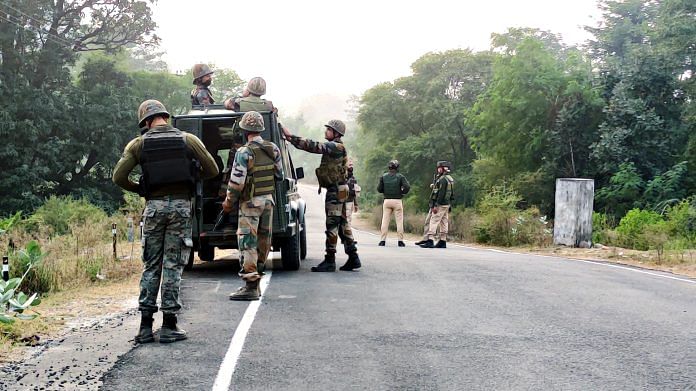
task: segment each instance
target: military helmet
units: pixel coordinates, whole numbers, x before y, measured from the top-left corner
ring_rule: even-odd
[[[250,111],[245,113],[242,117],[240,121],[240,126],[242,129],[250,132],[259,133],[265,130],[264,122],[263,118],[261,114],[255,111]]]
[[[139,127],[141,128],[145,127],[145,123],[147,119],[155,115],[159,114],[166,115],[166,118],[170,116],[165,107],[160,101],[152,99],[145,101],[141,103],[138,109]]]
[[[400,166],[400,164],[398,160],[391,160],[388,164],[388,168],[391,169],[397,170]]]
[[[346,128],[344,123],[340,120],[334,120],[336,119],[328,121],[329,122],[325,126],[330,128],[337,132],[341,135],[344,136],[345,134]]]
[[[192,69],[193,79],[193,84],[196,84],[196,80],[206,75],[208,75],[214,73],[214,71],[206,64],[195,64]]]
[[[250,93],[259,96],[263,96],[266,92],[266,82],[263,78],[259,77],[253,77],[248,83],[246,88]]]

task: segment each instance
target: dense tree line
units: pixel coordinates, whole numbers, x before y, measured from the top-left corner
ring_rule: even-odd
[[[552,212],[555,177],[583,177],[596,179],[596,208],[620,217],[633,207],[656,208],[694,194],[696,187],[696,146],[693,63],[696,53],[696,3],[685,0],[606,0],[599,3],[605,17],[599,26],[588,28],[594,38],[583,48],[567,46],[553,33],[531,29],[510,29],[504,34],[493,34],[490,51],[456,50],[426,54],[412,65],[413,75],[374,86],[361,97],[358,118],[361,135],[356,153],[360,161],[359,172],[363,178],[376,178],[391,158],[399,159],[415,186],[406,204],[424,208],[435,160],[450,160],[455,163],[459,205],[473,205],[479,197],[493,187],[501,184],[514,187],[527,205],[537,205],[546,213]]]
[[[0,147],[0,195],[0,216],[20,210],[28,212],[39,206],[48,195],[69,195],[88,200],[110,210],[117,208],[122,200],[122,192],[111,184],[111,170],[128,140],[138,134],[136,108],[143,99],[160,98],[172,113],[181,113],[190,107],[191,74],[175,75],[168,72],[156,49],[159,39],[153,33],[155,27],[149,1],[125,0],[86,1],[7,0],[0,3],[0,137],[4,141]],[[233,70],[218,70],[214,90],[217,96],[239,94],[243,82]]]

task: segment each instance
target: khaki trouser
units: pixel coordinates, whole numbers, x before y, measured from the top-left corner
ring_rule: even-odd
[[[385,199],[383,205],[383,213],[381,227],[381,241],[386,241],[387,236],[392,213],[394,213],[397,227],[397,235],[399,241],[403,241],[403,236],[404,232],[403,225],[403,205],[401,199]]]
[[[352,225],[352,216],[354,209],[354,202],[352,201],[348,201],[344,204],[346,205],[346,216],[348,223],[351,223]]]
[[[437,206],[437,213],[431,213],[430,223],[428,231],[425,237],[429,240],[435,239],[437,230],[439,227],[439,240],[446,241],[448,232],[449,209],[449,205]]]

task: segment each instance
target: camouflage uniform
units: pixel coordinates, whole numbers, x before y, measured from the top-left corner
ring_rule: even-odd
[[[359,206],[358,201],[358,196],[360,191],[360,187],[357,182],[356,178],[355,178],[351,169],[349,169],[348,174],[347,183],[349,190],[348,197],[346,201],[346,217],[349,224],[352,224],[352,215],[355,209]]]
[[[258,281],[262,276],[264,267],[271,245],[273,208],[275,204],[273,197],[276,180],[283,177],[281,154],[279,148],[272,142],[263,140],[260,135],[256,135],[237,151],[231,171],[225,204],[231,206],[239,202],[239,217],[237,234],[241,268],[240,275],[247,285],[229,296],[233,300],[258,300]],[[240,122],[243,130],[258,132],[263,130],[263,118],[258,112],[250,111],[242,117]]]
[[[191,93],[191,101],[192,105],[212,105],[215,101],[213,97],[211,92],[207,86],[198,83]]]
[[[321,168],[331,160],[335,161],[340,160],[344,168],[343,179],[333,183],[323,184],[320,177],[320,185],[326,188],[325,204],[326,222],[326,252],[325,261],[317,267],[313,267],[311,271],[335,271],[335,257],[338,238],[340,237],[344,247],[345,253],[349,255],[349,260],[340,270],[352,270],[361,267],[351,227],[347,219],[346,206],[346,200],[348,196],[348,188],[345,174],[347,163],[347,152],[340,137],[336,138],[331,141],[320,142],[302,138],[294,135],[289,137],[289,141],[297,148],[311,153],[322,154],[322,162],[317,170],[318,176]],[[333,129],[332,124],[340,123],[345,132],[345,126],[341,121],[333,120],[326,126]],[[327,270],[323,265],[329,265]]]

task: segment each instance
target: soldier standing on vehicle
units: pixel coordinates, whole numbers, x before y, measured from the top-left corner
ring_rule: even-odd
[[[192,69],[193,77],[193,84],[197,86],[191,91],[191,99],[192,105],[212,105],[215,101],[209,88],[212,82],[212,74],[215,72],[206,64],[195,64]]]
[[[179,298],[180,282],[183,269],[192,253],[191,199],[197,178],[204,179],[214,177],[218,172],[217,165],[200,140],[195,136],[172,127],[166,122],[170,115],[158,100],[146,100],[138,108],[139,126],[148,128],[147,132],[129,142],[114,170],[113,181],[125,190],[138,193],[147,199],[143,217],[143,258],[144,267],[140,283],[139,308],[142,314],[139,332],[135,338],[136,343],[154,342],[152,329],[154,313],[158,311],[157,298],[161,286],[161,310],[163,314],[163,323],[160,333],[160,343],[167,343],[187,339],[186,332],[178,327],[176,315],[182,307]],[[141,166],[142,174],[140,183],[133,183],[128,176],[137,164]]]
[[[449,215],[449,210],[451,202],[454,197],[453,190],[454,179],[449,175],[450,167],[449,162],[442,161],[438,163],[438,177],[435,183],[431,197],[430,203],[431,213],[432,213],[426,241],[420,245],[423,248],[446,248],[446,243],[448,231]],[[439,241],[435,245],[433,239],[436,235],[436,231],[439,227]]]
[[[398,244],[399,247],[405,247],[403,240],[404,233],[403,224],[403,208],[402,197],[410,191],[410,185],[408,181],[398,170],[400,163],[396,160],[391,160],[388,165],[388,172],[384,173],[380,179],[378,186],[378,192],[384,194],[383,213],[381,227],[381,239],[378,245],[385,246],[392,213],[394,214],[397,228]]]
[[[274,143],[262,139],[260,134],[265,128],[262,115],[255,111],[249,111],[241,118],[240,126],[246,133],[247,143],[237,151],[231,172],[226,199],[223,203],[223,210],[227,213],[231,213],[239,202],[239,217],[237,234],[241,268],[240,275],[246,284],[230,295],[230,299],[243,301],[258,300],[260,295],[259,285],[271,245],[273,208],[275,204],[273,197],[276,179],[283,176],[280,150]]]
[[[248,83],[243,92],[242,97],[234,98],[229,98],[224,101],[224,105],[226,109],[239,112],[256,111],[274,111],[276,110],[271,101],[260,97],[266,93],[266,83],[264,79],[260,77],[253,77]]]
[[[348,223],[352,224],[352,216],[353,212],[357,212],[359,209],[358,199],[360,194],[361,189],[353,173],[353,163],[349,161],[347,169],[347,183],[349,190],[348,197],[346,203],[346,215]]]
[[[361,264],[353,236],[351,226],[347,221],[346,208],[346,201],[348,197],[347,172],[347,151],[343,143],[342,138],[346,131],[345,124],[339,120],[330,120],[325,126],[325,137],[328,142],[320,142],[295,136],[285,126],[281,127],[285,137],[297,148],[308,152],[322,155],[320,166],[315,170],[320,186],[326,188],[325,204],[326,222],[326,254],[324,260],[318,265],[310,269],[314,272],[335,272],[336,267],[335,258],[337,242],[340,237],[348,258],[347,262],[338,269],[345,271],[350,271],[360,268]]]

